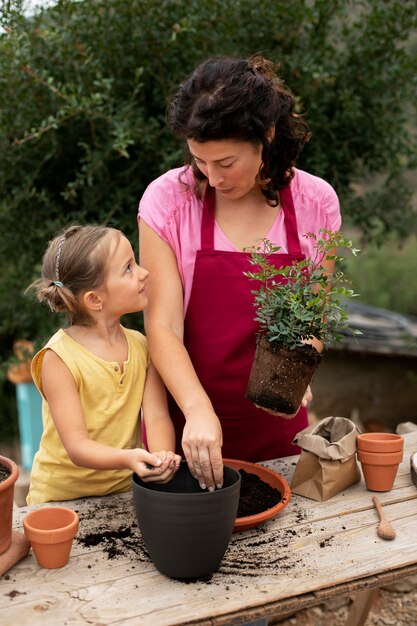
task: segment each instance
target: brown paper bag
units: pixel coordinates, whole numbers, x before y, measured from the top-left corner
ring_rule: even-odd
[[[291,492],[319,501],[324,501],[360,480],[360,473],[356,459],[356,438],[359,431],[351,420],[343,417],[328,417],[318,423],[303,430],[294,438],[293,443],[302,448],[299,460],[296,467],[291,484]]]

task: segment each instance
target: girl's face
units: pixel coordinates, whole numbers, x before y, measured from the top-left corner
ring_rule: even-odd
[[[136,263],[134,253],[131,244],[123,234],[119,236],[113,236],[109,246],[109,258],[106,267],[107,273],[103,289],[103,307],[108,315],[118,317],[128,313],[134,313],[142,310],[147,306],[148,300],[145,289],[145,283],[149,274],[148,271],[141,267]]]
[[[187,142],[190,152],[194,159],[197,166],[207,178],[211,186],[215,188],[217,193],[231,200],[239,200],[252,191],[260,191],[256,180],[262,161],[262,145],[256,146],[250,143],[233,140],[219,140],[200,143],[188,138]]]

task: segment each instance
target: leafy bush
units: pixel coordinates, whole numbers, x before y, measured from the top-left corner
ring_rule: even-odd
[[[300,112],[305,112],[314,136],[305,149],[300,166],[324,177],[335,186],[345,206],[344,213],[368,235],[396,230],[403,235],[409,232],[413,218],[406,189],[399,200],[393,189],[402,190],[401,169],[410,164],[416,149],[407,121],[415,95],[417,60],[406,44],[417,26],[413,0],[353,2],[337,0],[254,2],[250,0],[193,0],[185,4],[176,0],[91,0],[85,3],[62,0],[56,6],[25,19],[19,1],[9,1],[1,10],[1,21],[6,30],[0,40],[0,161],[0,216],[4,234],[0,244],[0,336],[37,335],[54,322],[45,312],[28,301],[22,290],[39,270],[39,262],[48,239],[61,227],[72,221],[110,223],[124,230],[131,239],[136,241],[136,206],[145,186],[165,169],[181,162],[182,148],[165,128],[166,99],[178,83],[201,59],[214,53],[247,55],[261,50],[268,56],[282,63],[284,76],[298,98]],[[351,185],[367,174],[386,171],[387,184],[369,198],[356,198]]]
[[[300,114],[304,112],[314,134],[298,165],[332,182],[341,197],[344,215],[368,237],[377,236],[382,240],[389,231],[404,236],[415,227],[416,217],[410,206],[410,191],[402,180],[403,169],[415,167],[415,142],[409,122],[415,108],[416,69],[415,34],[417,17],[414,0],[366,0],[357,3],[344,0],[188,0],[93,0],[83,1],[59,0],[55,6],[25,18],[21,0],[7,0],[0,9],[0,116],[0,218],[3,232],[0,241],[0,349],[4,359],[11,351],[13,338],[41,339],[48,336],[58,321],[46,310],[24,296],[24,289],[38,273],[41,256],[50,237],[63,226],[75,221],[107,223],[122,229],[133,243],[136,239],[136,207],[149,180],[182,161],[182,146],[170,136],[165,124],[166,100],[179,81],[202,59],[213,54],[248,55],[259,51],[282,64],[282,74],[296,95]],[[385,180],[378,193],[359,198],[353,186],[365,176],[383,172]],[[137,316],[133,321],[139,328],[142,320]]]
[[[339,270],[335,272],[330,285],[328,273],[323,265],[324,261],[344,261],[343,257],[335,254],[334,250],[342,248],[351,251],[355,256],[358,251],[340,232],[332,232],[326,229],[320,229],[321,239],[309,232],[305,235],[314,240],[313,254],[305,260],[298,261],[286,266],[275,266],[269,257],[281,249],[265,238],[258,245],[250,248],[250,264],[255,267],[254,271],[245,272],[245,276],[256,282],[257,288],[253,290],[256,313],[255,321],[259,323],[259,332],[267,337],[269,342],[282,344],[291,349],[305,347],[305,343],[315,338],[323,343],[324,348],[339,342],[344,338],[341,330],[348,328],[347,298],[358,296],[350,287],[344,273]],[[352,334],[362,334],[352,328]]]

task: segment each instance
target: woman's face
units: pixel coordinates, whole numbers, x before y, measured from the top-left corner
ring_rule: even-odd
[[[259,187],[256,180],[262,161],[261,157],[262,151],[262,145],[256,146],[250,143],[233,140],[219,140],[200,143],[188,138],[187,142],[190,152],[194,159],[197,166],[207,178],[211,186],[215,188],[218,193],[232,200],[238,200],[254,190],[259,192]]]

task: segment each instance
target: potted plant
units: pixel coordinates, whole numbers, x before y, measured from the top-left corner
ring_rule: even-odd
[[[356,296],[342,272],[337,270],[331,278],[323,265],[326,260],[342,261],[343,257],[336,254],[335,250],[346,249],[355,255],[358,251],[339,231],[334,232],[321,228],[319,237],[311,233],[304,236],[314,239],[314,253],[308,258],[284,267],[275,266],[272,255],[281,249],[266,239],[262,239],[259,246],[249,249],[250,263],[256,269],[244,273],[248,278],[258,283],[257,289],[253,290],[256,313],[255,321],[259,323],[254,360],[247,387],[246,398],[258,405],[273,411],[290,415],[296,413],[306,390],[321,360],[321,354],[312,344],[314,339],[320,341],[324,348],[343,339],[342,330],[348,328],[347,304],[343,300]],[[350,330],[354,334],[361,334],[356,330]]]

